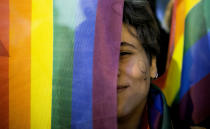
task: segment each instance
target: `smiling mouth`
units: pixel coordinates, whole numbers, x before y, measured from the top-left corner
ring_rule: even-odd
[[[129,86],[117,86],[117,93],[120,93],[126,90]]]

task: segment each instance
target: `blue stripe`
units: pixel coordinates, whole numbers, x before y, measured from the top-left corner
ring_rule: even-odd
[[[153,106],[152,107],[162,114],[163,112],[163,98],[161,97],[163,97],[161,93],[160,89],[156,88],[156,86],[151,85],[150,92],[151,99],[153,100]]]
[[[210,73],[210,32],[209,32],[204,36],[191,47],[185,54],[183,58],[183,66],[182,73],[181,86],[179,95],[180,99],[184,96],[191,87],[197,83],[204,77],[208,74]]]
[[[93,64],[94,44],[95,26],[96,16],[97,0],[80,0],[80,7],[81,5],[80,11],[84,13],[85,17],[85,21],[84,21],[76,28],[75,35],[74,56],[73,72],[72,101],[72,111],[71,128],[74,129],[92,129],[93,127],[92,114],[92,96]]]

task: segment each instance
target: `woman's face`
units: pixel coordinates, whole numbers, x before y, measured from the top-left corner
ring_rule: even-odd
[[[118,109],[118,118],[121,117],[128,115],[134,110],[143,104],[145,104],[149,90],[150,86],[150,77],[154,77],[156,74],[156,60],[154,57],[152,60],[151,66],[150,64],[146,54],[141,44],[137,38],[130,33],[130,31],[134,34],[136,34],[136,30],[132,27],[128,25],[123,24],[122,28],[121,39],[120,56],[119,67],[118,76],[117,87]]]

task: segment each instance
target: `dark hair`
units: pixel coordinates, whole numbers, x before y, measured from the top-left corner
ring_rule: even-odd
[[[150,63],[151,63],[152,56],[156,56],[158,55],[160,50],[159,46],[157,42],[159,31],[157,24],[152,12],[149,3],[146,1],[148,0],[125,0],[124,4],[123,15],[123,23],[126,24],[133,26],[136,29],[137,33],[137,37],[140,41],[149,59]]]

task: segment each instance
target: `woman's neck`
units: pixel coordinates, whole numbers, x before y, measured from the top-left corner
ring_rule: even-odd
[[[141,119],[146,103],[146,98],[143,103],[139,104],[131,113],[126,116],[119,118],[118,119],[118,129],[138,129]]]

